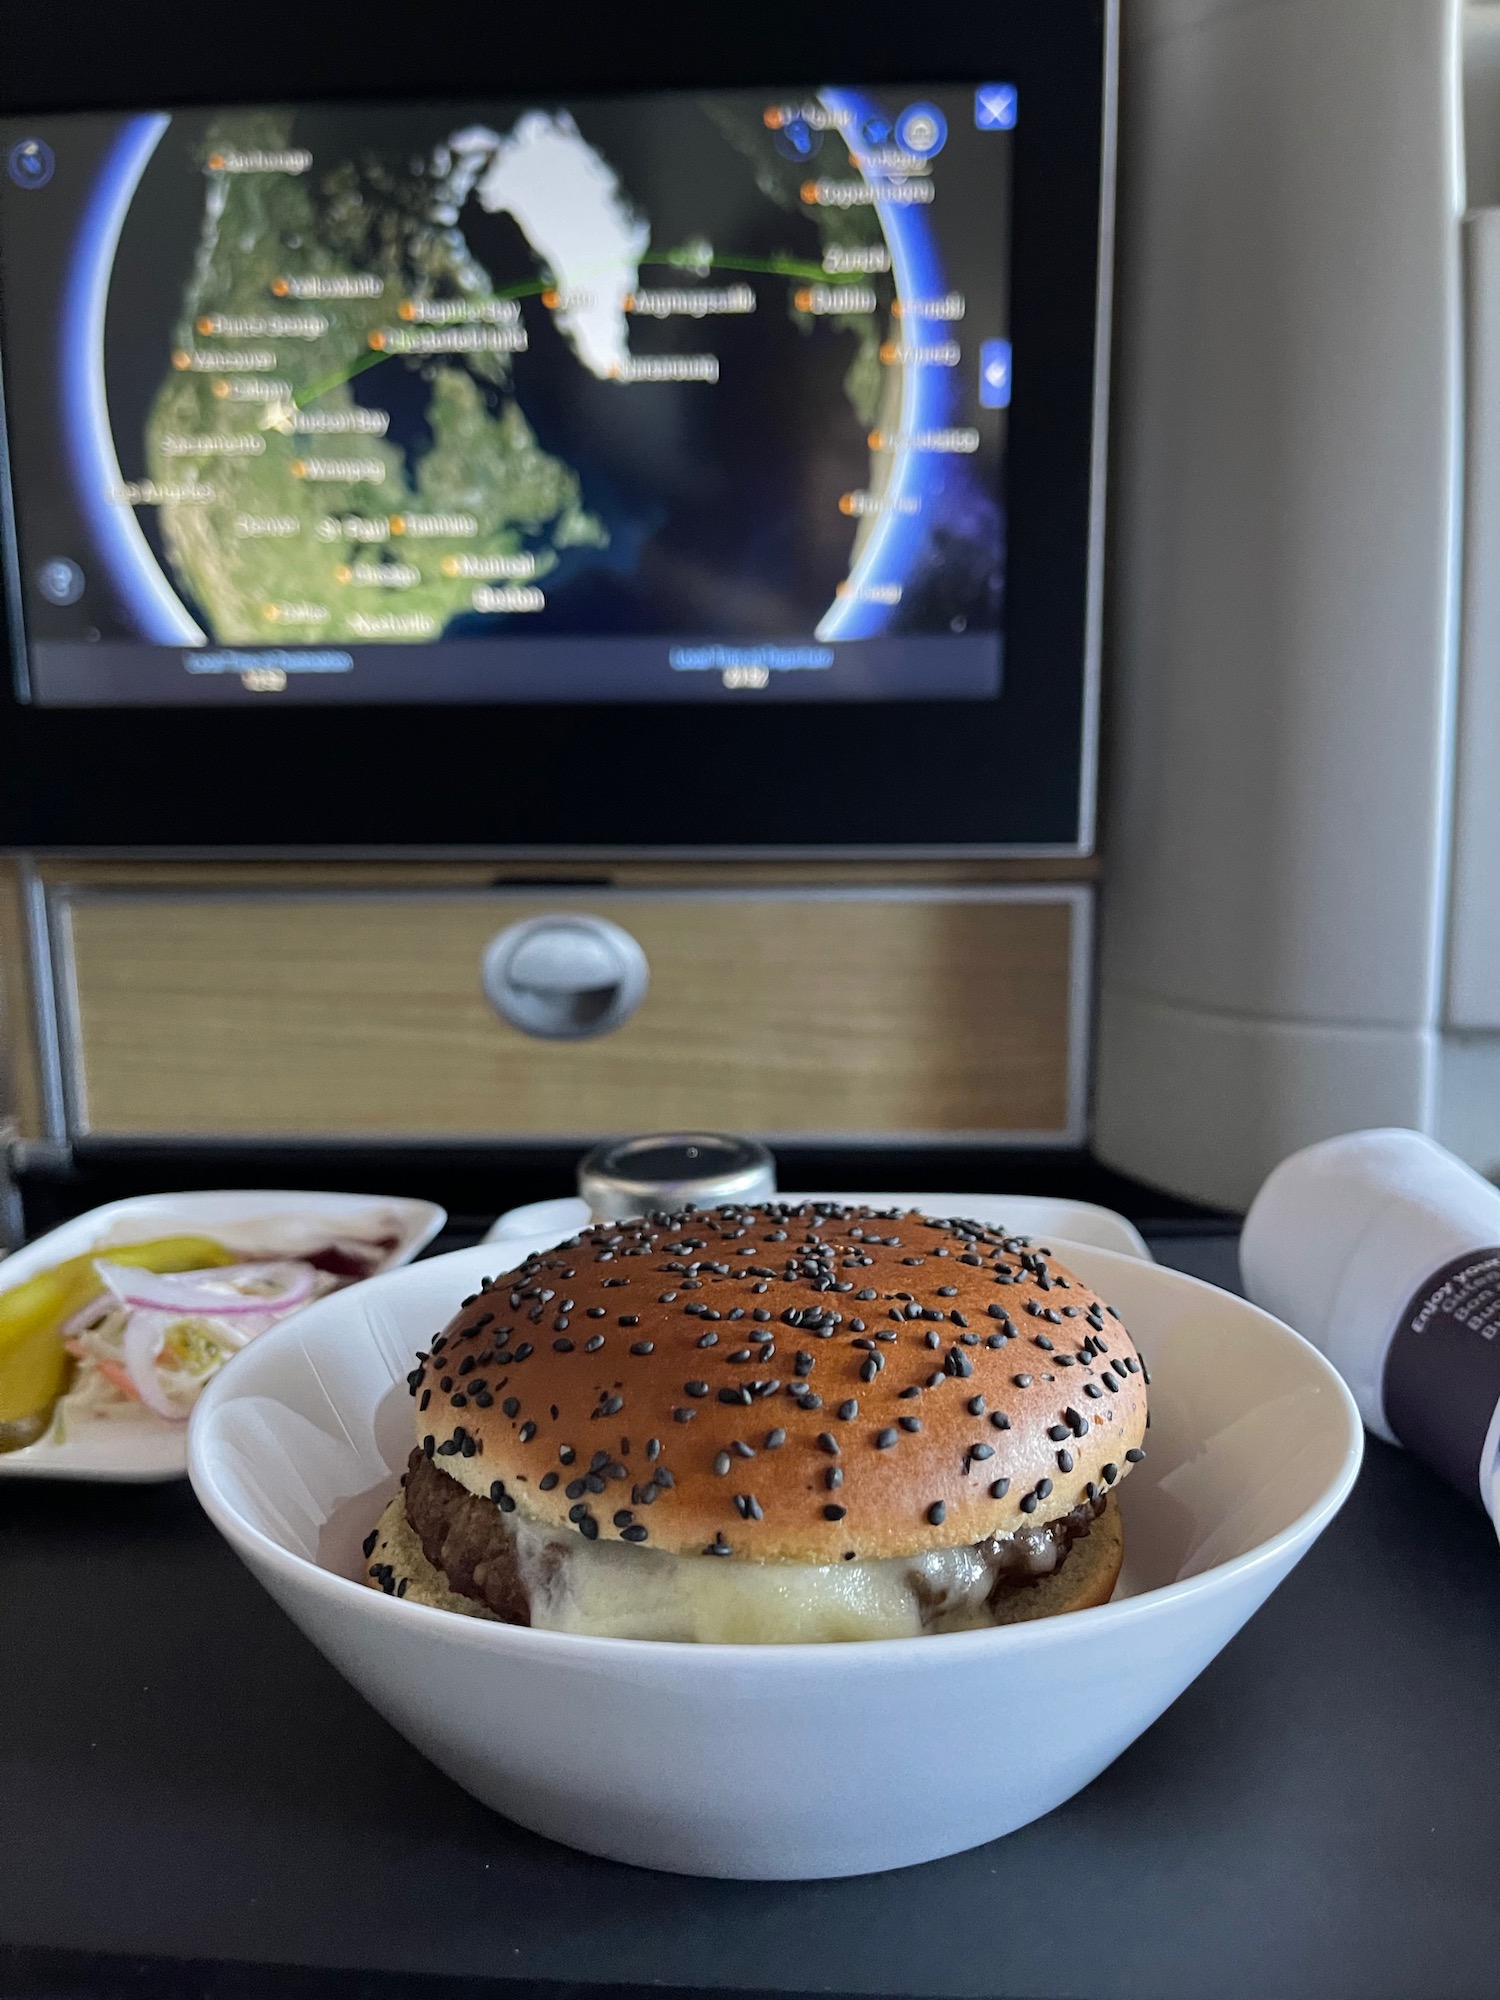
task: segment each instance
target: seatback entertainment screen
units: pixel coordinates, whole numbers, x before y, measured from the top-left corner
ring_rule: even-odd
[[[1009,245],[1015,88],[996,82],[365,107],[244,109],[9,119],[0,133],[0,285],[13,654],[21,699],[42,706],[288,701],[390,703],[992,700],[1001,689],[1006,587],[1006,433],[1011,392]]]

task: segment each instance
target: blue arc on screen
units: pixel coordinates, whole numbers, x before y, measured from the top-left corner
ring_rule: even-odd
[[[206,637],[165,577],[131,507],[111,498],[123,482],[110,423],[105,372],[105,320],[115,253],[129,207],[146,167],[171,122],[166,114],[147,114],[127,120],[106,156],[82,223],[65,294],[60,345],[62,357],[62,424],[79,505],[111,577],[143,639],[162,645],[202,645]]]
[[[850,578],[850,594],[836,600],[818,626],[816,636],[826,641],[879,637],[889,621],[889,606],[860,600],[859,590],[884,584],[904,584],[926,528],[920,508],[916,514],[902,514],[892,509],[878,516]],[[895,291],[901,301],[939,296],[946,289],[934,235],[920,207],[877,202],[876,210],[890,253]],[[948,425],[951,393],[944,369],[904,364],[900,430],[940,429]],[[884,493],[891,498],[936,498],[944,474],[941,459],[902,447],[897,449]],[[829,88],[820,92],[821,100],[831,111],[848,113],[855,132],[867,119],[878,116],[878,106],[856,89]],[[868,164],[861,167],[862,176],[874,186],[891,180],[893,176]]]

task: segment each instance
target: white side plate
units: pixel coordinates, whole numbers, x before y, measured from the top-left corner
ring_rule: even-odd
[[[187,1192],[128,1199],[101,1206],[63,1224],[0,1262],[0,1293],[107,1241],[113,1246],[173,1234],[213,1234],[216,1229],[241,1229],[258,1221],[297,1215],[326,1220],[330,1234],[362,1232],[376,1214],[389,1215],[399,1234],[398,1243],[378,1270],[383,1273],[410,1262],[443,1227],[447,1211],[431,1203],[407,1198],[275,1190]],[[0,1478],[32,1478],[153,1483],[183,1477],[187,1470],[186,1425],[171,1424],[145,1412],[123,1419],[95,1419],[59,1445],[46,1436],[22,1450],[0,1453]]]

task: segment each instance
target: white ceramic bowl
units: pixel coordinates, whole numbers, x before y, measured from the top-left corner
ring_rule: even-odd
[[[321,1301],[243,1351],[204,1392],[190,1430],[190,1477],[209,1516],[292,1619],[401,1733],[478,1799],[540,1833],[600,1855],[689,1874],[780,1879],[837,1876],[913,1864],[987,1841],[1038,1817],[1077,1792],[1130,1744],[1218,1653],[1312,1544],[1346,1497],[1361,1463],[1362,1427],[1351,1397],[1326,1360],[1276,1319],[1218,1289],[1126,1255],[1070,1245],[1068,1262],[1121,1311],[1152,1371],[1148,1458],[1121,1487],[1128,1556],[1116,1599],[1105,1607],[991,1631],[843,1645],[701,1646],[568,1636],[464,1618],[390,1599],[357,1583],[361,1541],[394,1489],[413,1437],[405,1375],[414,1354],[503,1256],[496,1244],[432,1260]]]

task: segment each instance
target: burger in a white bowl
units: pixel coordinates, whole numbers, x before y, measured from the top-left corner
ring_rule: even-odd
[[[1327,1362],[1288,1328],[1243,1300],[1137,1256],[992,1225],[927,1219],[874,1197],[706,1212],[591,1230],[498,1276],[499,1243],[448,1254],[323,1301],[248,1346],[203,1393],[189,1433],[190,1476],[209,1517],[305,1634],[406,1738],[475,1797],[541,1834],[622,1861],[704,1875],[792,1880],[906,1866],[1001,1836],[1070,1798],[1134,1741],[1230,1639],[1330,1522],[1358,1472],[1362,1431],[1351,1396]]]
[[[1148,1375],[1120,1316],[1046,1247],[977,1223],[849,1207],[764,1205],[601,1224],[480,1287],[417,1357],[409,1376],[415,1436],[401,1488],[366,1541],[365,1581],[407,1601],[518,1625],[617,1638],[730,1643],[817,1642],[957,1633],[1106,1603],[1124,1554],[1117,1486],[1144,1455]]]

